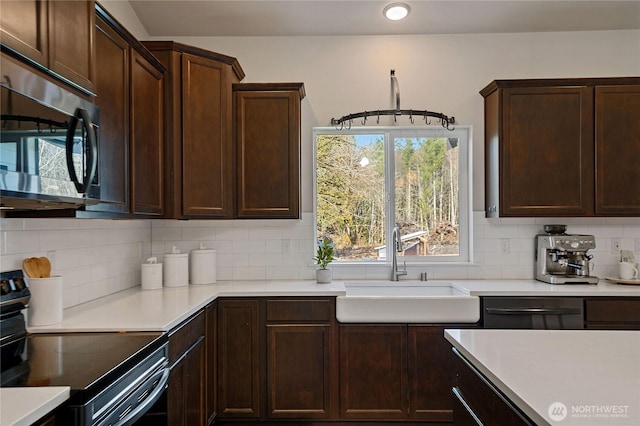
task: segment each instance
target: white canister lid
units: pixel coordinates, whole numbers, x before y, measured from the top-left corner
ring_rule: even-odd
[[[198,249],[194,249],[190,251],[192,252],[190,253],[198,255],[199,254],[211,254],[216,253],[216,250],[214,249],[208,249],[204,243],[201,243]]]
[[[188,253],[181,253],[179,249],[173,245],[172,249],[172,253],[167,253],[164,255],[165,259],[175,259],[186,258],[188,257]]]

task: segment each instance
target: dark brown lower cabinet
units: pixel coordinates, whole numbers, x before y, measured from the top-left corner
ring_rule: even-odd
[[[334,365],[335,315],[333,298],[278,298],[266,300],[266,377],[267,417],[271,419],[327,419],[331,417],[332,399],[333,371]]]
[[[343,419],[402,419],[408,417],[407,347],[407,327],[403,325],[340,325],[340,414]]]
[[[340,325],[340,414],[342,419],[381,420],[419,420],[431,422],[450,422],[452,418],[451,384],[453,363],[450,352],[450,346],[444,338],[444,328],[460,328],[460,325]]]
[[[409,388],[410,396],[409,400],[410,418],[431,421],[451,422],[452,418],[452,401],[450,395],[451,383],[453,376],[454,361],[451,355],[450,345],[444,337],[444,326],[418,325],[408,325]],[[460,326],[450,326],[447,328],[460,328]]]
[[[167,391],[167,423],[172,426],[200,426],[206,424],[204,391],[205,387],[205,339],[204,335],[205,327],[205,315],[203,310],[182,325],[171,331],[169,338],[169,354],[171,369]]]
[[[218,352],[219,360],[218,389],[218,414],[220,418],[259,418],[261,413],[260,392],[261,377],[260,368],[260,348],[261,334],[259,324],[260,299],[220,299],[218,303]]]
[[[453,424],[457,426],[500,425],[518,426],[523,425],[533,425],[530,419],[520,412],[518,408],[495,388],[484,376],[461,355],[454,350],[455,355],[451,355],[454,365],[455,376],[453,389],[451,390],[453,399]]]
[[[330,397],[329,388],[329,327],[322,325],[268,325],[267,330],[267,400],[268,418],[327,418],[329,414],[328,410]]]

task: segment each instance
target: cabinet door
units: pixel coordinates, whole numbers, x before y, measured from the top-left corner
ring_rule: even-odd
[[[593,90],[586,87],[535,87],[504,89],[502,93],[502,117],[500,165],[500,207],[502,216],[577,216],[593,214],[593,173],[594,159],[592,119],[593,113]]]
[[[205,351],[203,338],[200,338],[172,368],[170,373],[167,394],[167,420],[169,425],[182,426],[202,426],[206,424],[205,419],[204,388],[204,377],[202,373],[205,367]]]
[[[237,218],[299,218],[299,191],[300,97],[295,91],[240,91],[235,93],[237,172]]]
[[[443,422],[452,422],[452,415],[451,386],[453,382],[453,360],[450,344],[444,339],[444,326],[418,326],[408,325],[408,345],[410,392],[410,414],[412,418]]]
[[[48,26],[49,42],[49,69],[63,77],[93,92],[93,47],[95,10],[93,0],[85,0],[79,1],[75,0],[55,0],[49,2],[49,22]]]
[[[268,416],[272,418],[327,418],[330,414],[330,361],[330,326],[321,324],[291,325],[281,325],[269,324],[267,328],[267,404]]]
[[[640,216],[640,86],[634,84],[628,86],[604,86],[595,88],[595,106],[596,182],[596,214],[605,215]]]
[[[163,75],[144,58],[132,49],[131,54],[131,120],[130,131],[131,159],[130,166],[131,170],[132,206],[133,213],[138,213],[159,216],[163,214],[164,195],[163,182],[163,104],[164,100],[163,91]]]
[[[47,26],[47,2],[38,0],[3,0],[1,5],[0,22],[1,29],[0,34],[2,43],[15,51],[40,64],[46,66],[48,59]]]
[[[343,419],[405,419],[408,415],[407,344],[407,326],[396,325],[383,326],[373,325],[343,325],[339,327],[340,353],[340,414]]]
[[[184,53],[182,57],[182,179],[182,214],[186,217],[231,217],[233,213],[233,162],[230,115],[232,104],[231,83],[229,79],[229,66],[219,62]]]
[[[98,175],[100,179],[100,194],[101,204],[94,206],[88,206],[86,210],[129,213],[129,172],[128,168],[129,154],[129,44],[102,20],[98,18],[96,26],[96,73],[95,84],[97,97],[95,102],[100,108],[99,153],[99,162]]]
[[[260,366],[259,307],[259,300],[220,300],[218,307],[219,312],[218,331],[218,353],[219,361],[218,392],[219,398],[218,407],[220,417],[258,418],[260,414]]]

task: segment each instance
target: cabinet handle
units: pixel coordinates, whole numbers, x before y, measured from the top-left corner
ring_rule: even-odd
[[[66,137],[66,159],[67,167],[70,177],[79,193],[86,193],[95,176],[97,163],[97,143],[88,112],[82,108],[77,108],[73,116],[70,120]],[[87,163],[82,173],[83,182],[79,181],[73,162],[73,145],[76,128],[80,119],[82,120],[82,129],[86,134],[87,139],[86,150]]]
[[[478,418],[476,414],[464,398],[459,388],[457,386],[453,388],[452,389],[452,390],[455,396],[463,406],[470,416],[471,416],[478,426],[484,426],[484,425],[480,419]]]

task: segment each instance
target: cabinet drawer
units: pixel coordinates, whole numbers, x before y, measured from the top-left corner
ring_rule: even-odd
[[[193,317],[171,331],[169,338],[169,362],[172,363],[190,348],[200,337],[204,335],[205,322],[204,319],[205,316],[203,311],[201,311]]]
[[[640,323],[640,298],[633,298],[619,299],[587,299],[585,302],[585,317],[587,322],[616,322],[629,323],[633,322]]]
[[[307,322],[332,321],[334,301],[332,298],[317,299],[271,299],[266,301],[266,318],[268,322],[298,321]]]

